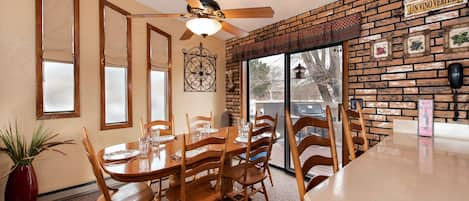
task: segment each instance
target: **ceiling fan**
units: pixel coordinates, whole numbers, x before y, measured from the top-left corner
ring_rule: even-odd
[[[180,17],[189,19],[186,23],[187,29],[180,38],[180,40],[189,40],[194,34],[200,35],[204,37],[212,35],[216,33],[221,29],[235,36],[240,37],[247,35],[247,32],[223,20],[230,18],[272,18],[274,14],[273,8],[269,7],[242,8],[238,9],[228,9],[222,10],[219,5],[215,0],[186,0],[188,13],[183,14],[177,13],[161,14],[163,13],[147,14],[134,14],[130,17],[172,17],[176,18]]]

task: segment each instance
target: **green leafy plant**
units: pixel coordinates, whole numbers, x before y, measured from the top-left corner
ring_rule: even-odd
[[[68,144],[75,144],[73,140],[57,141],[53,141],[59,134],[44,128],[42,124],[33,132],[32,138],[28,147],[25,137],[23,136],[18,128],[18,124],[16,120],[13,126],[11,122],[7,129],[0,129],[0,141],[5,146],[1,147],[0,145],[0,153],[3,152],[7,154],[15,164],[14,167],[19,166],[23,166],[32,164],[33,160],[40,154],[45,151],[54,151],[59,153],[65,155],[65,153],[55,148],[56,146]]]
[[[463,43],[468,42],[469,42],[468,32],[465,32],[452,36],[453,43],[459,46],[461,46]]]

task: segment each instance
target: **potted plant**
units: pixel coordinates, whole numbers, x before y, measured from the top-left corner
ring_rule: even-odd
[[[38,189],[36,175],[32,163],[36,157],[45,151],[54,151],[65,155],[65,153],[55,148],[57,146],[67,144],[74,144],[73,140],[57,141],[51,141],[59,135],[59,134],[46,129],[41,125],[36,129],[34,130],[30,144],[28,147],[25,137],[19,132],[17,121],[13,125],[10,123],[7,129],[0,129],[0,141],[3,146],[0,146],[0,153],[6,153],[14,163],[13,167],[10,170],[5,192],[5,201],[33,201],[37,199]]]

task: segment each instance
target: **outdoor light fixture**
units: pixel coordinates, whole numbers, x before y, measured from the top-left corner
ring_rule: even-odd
[[[305,76],[306,68],[301,65],[301,63],[299,63],[298,66],[293,69],[293,70],[295,74],[295,79],[305,79]]]
[[[186,27],[194,33],[198,35],[200,35],[204,37],[212,35],[216,33],[220,30],[222,26],[220,22],[214,19],[208,18],[195,18],[190,20],[186,22]]]

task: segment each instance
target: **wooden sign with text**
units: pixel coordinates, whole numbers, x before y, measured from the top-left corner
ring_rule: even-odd
[[[449,7],[464,4],[468,2],[468,0],[405,0],[404,4],[405,8],[405,17],[408,17],[424,13]]]

